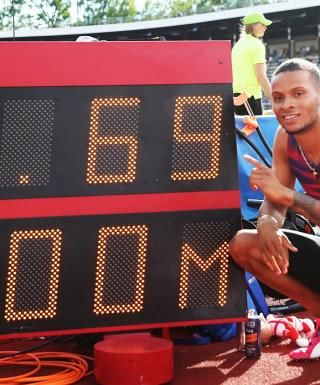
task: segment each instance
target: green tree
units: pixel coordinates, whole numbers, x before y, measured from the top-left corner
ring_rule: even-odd
[[[28,5],[30,13],[28,13],[35,16],[28,20],[28,24],[33,21],[37,26],[54,27],[58,27],[70,24],[70,14],[71,0],[31,0],[33,1],[28,1]]]
[[[0,5],[0,30],[5,30],[11,28],[12,28],[14,22],[15,27],[19,28],[22,24],[23,26],[22,17],[22,13],[21,11],[24,0],[3,0]]]
[[[275,3],[285,1],[283,0],[229,0],[225,2],[226,4],[226,8],[239,8],[258,5],[264,4]]]
[[[77,0],[77,22],[73,25],[89,25],[111,23],[126,22],[136,20],[146,20],[189,15],[197,13],[213,12],[223,9],[240,8],[246,6],[251,6],[261,4],[279,2],[284,0],[146,0],[143,9],[137,13],[134,0]],[[71,0],[0,0],[0,29],[3,30],[12,28],[14,23],[15,28],[28,27],[32,28],[45,27],[58,27],[71,24]]]
[[[194,2],[193,0],[171,0],[170,3],[170,12],[169,16],[172,17],[176,17],[190,15],[195,13]]]
[[[136,9],[135,7],[134,0],[78,0],[78,20],[77,24],[82,25],[102,24],[109,23],[128,21],[133,20],[136,13]]]
[[[218,10],[223,9],[227,6],[226,5],[227,2],[223,0],[197,0],[196,3],[196,13],[202,13],[218,11]]]
[[[164,18],[168,16],[168,2],[166,2],[159,0],[146,0],[142,9],[139,13],[138,15],[141,20],[145,20],[158,19]]]
[[[12,27],[12,24],[14,20],[15,28],[28,27],[32,28],[45,27],[56,27],[69,24],[71,20],[70,17],[70,0],[5,0],[5,4],[0,8],[0,21],[1,29],[5,29],[6,26]]]

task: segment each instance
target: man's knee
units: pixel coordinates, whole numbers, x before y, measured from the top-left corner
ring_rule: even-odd
[[[247,267],[250,257],[250,238],[252,238],[252,232],[247,230],[241,230],[236,233],[236,234],[231,240],[229,244],[229,252],[234,261],[239,265],[243,267]]]
[[[229,250],[230,254],[232,257],[236,262],[240,255],[241,245],[242,241],[241,239],[243,235],[242,234],[242,230],[241,230],[236,233],[236,234],[231,240],[229,244]]]

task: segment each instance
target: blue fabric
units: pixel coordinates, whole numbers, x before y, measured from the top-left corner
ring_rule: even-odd
[[[247,301],[248,311],[252,308],[256,310],[258,314],[261,313],[266,317],[270,312],[267,304],[265,298],[265,296],[258,282],[254,276],[250,273],[249,272],[245,272],[247,288]]]
[[[253,310],[257,311],[256,307],[251,295],[250,296],[250,292],[248,290],[246,291],[247,297],[247,311],[251,309],[255,309]]]
[[[216,324],[208,325],[204,327],[202,327],[199,334],[202,336],[210,336],[211,340],[214,341],[226,341],[236,336],[237,328],[236,323],[226,323],[222,324]]]

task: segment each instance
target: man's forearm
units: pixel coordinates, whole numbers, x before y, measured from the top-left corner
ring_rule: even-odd
[[[309,220],[314,224],[320,226],[320,201],[309,196],[305,194],[297,192],[294,192],[293,197],[293,203],[290,208],[297,213],[303,216]]]
[[[258,216],[258,223],[260,218],[264,220],[263,216],[264,217],[269,220],[271,220],[271,218],[266,218],[269,217],[273,217],[274,219],[277,223],[277,227],[280,228],[282,227],[286,213],[286,207],[282,206],[277,206],[274,204],[266,200],[265,199],[260,208]]]

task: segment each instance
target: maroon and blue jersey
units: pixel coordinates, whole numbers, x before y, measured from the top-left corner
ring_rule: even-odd
[[[314,175],[312,171],[306,162],[300,150],[297,142],[294,135],[288,134],[288,159],[296,177],[297,178],[307,194],[312,197],[320,200],[320,163],[316,164],[309,162],[310,166],[314,168],[318,175]]]

